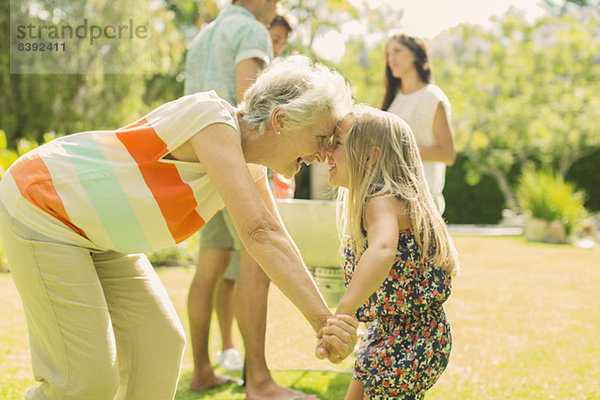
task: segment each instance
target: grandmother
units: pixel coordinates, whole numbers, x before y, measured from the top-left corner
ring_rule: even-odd
[[[33,370],[40,385],[29,390],[27,399],[169,399],[174,397],[185,341],[185,332],[161,282],[143,253],[180,243],[202,227],[213,215],[226,206],[244,245],[274,283],[290,298],[317,332],[336,335],[338,342],[317,347],[317,355],[338,362],[350,353],[356,340],[356,323],[352,318],[328,320],[331,314],[280,219],[266,179],[265,166],[292,178],[302,164],[325,160],[325,147],[337,124],[351,106],[351,93],[341,75],[300,56],[278,62],[262,73],[244,97],[244,102],[236,109],[212,92],[192,94],[162,105],[134,123],[113,131],[90,131],[58,138],[20,157],[3,176],[0,185],[0,236],[27,317]]]

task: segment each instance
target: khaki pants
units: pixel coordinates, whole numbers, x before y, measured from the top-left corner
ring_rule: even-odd
[[[172,399],[175,393],[185,342],[184,330],[164,287],[147,259],[144,255],[127,255],[110,251],[95,252],[68,239],[39,234],[9,216],[0,202],[0,239],[5,249],[12,276],[23,302],[29,333],[32,363],[35,379],[42,383],[28,391],[26,399],[91,399],[95,400],[132,399]]]

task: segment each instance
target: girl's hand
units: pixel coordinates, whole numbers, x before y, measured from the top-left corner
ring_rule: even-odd
[[[320,330],[317,336],[318,341],[315,353],[318,358],[328,358],[330,362],[335,363],[340,362],[352,353],[356,344],[357,336],[358,321],[353,317],[349,315],[340,314],[327,320],[327,325]]]

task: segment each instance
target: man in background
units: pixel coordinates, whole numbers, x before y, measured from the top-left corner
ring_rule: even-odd
[[[240,353],[234,346],[232,333],[235,310],[234,294],[237,280],[239,276],[239,254],[234,249],[231,253],[231,259],[223,277],[217,289],[215,307],[221,335],[222,350],[217,353],[219,365],[226,371],[242,370],[243,364]],[[287,42],[293,27],[287,14],[282,13],[276,15],[269,25],[268,30],[272,41],[274,57],[279,57]],[[288,179],[276,172],[269,170],[268,174],[272,190],[277,199],[284,199],[293,198],[294,192],[294,178]]]

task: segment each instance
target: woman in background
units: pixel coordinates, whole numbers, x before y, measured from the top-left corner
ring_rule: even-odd
[[[416,139],[423,165],[425,177],[439,213],[444,213],[445,203],[442,192],[444,186],[446,165],[452,165],[455,160],[454,141],[451,126],[451,108],[449,100],[442,90],[433,83],[430,61],[425,43],[417,37],[402,34],[391,37],[386,46],[385,93],[381,109],[395,114],[407,121]]]

